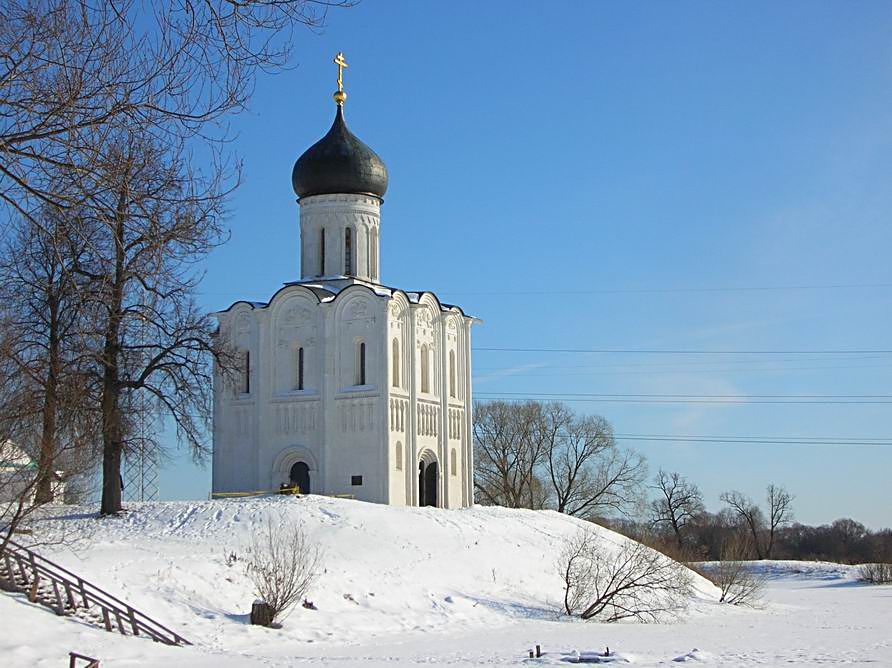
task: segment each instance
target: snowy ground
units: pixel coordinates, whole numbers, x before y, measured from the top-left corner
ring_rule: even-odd
[[[5,666],[67,666],[67,652],[75,651],[102,659],[104,666],[180,666],[218,668],[315,664],[376,666],[385,664],[522,665],[562,665],[580,655],[584,659],[608,646],[618,659],[640,666],[693,664],[727,666],[849,664],[892,665],[892,588],[858,585],[849,566],[770,561],[759,566],[769,576],[765,607],[759,610],[731,608],[714,603],[714,588],[703,580],[697,580],[698,594],[684,619],[669,623],[604,625],[565,620],[556,615],[561,592],[553,561],[562,538],[577,531],[581,523],[555,513],[479,508],[456,511],[393,508],[336,499],[275,497],[264,500],[137,504],[124,518],[97,520],[84,513],[61,510],[52,524],[85,537],[75,549],[46,550],[46,555],[129,601],[194,642],[194,647],[170,648],[139,638],[124,638],[72,620],[64,620],[16,595],[0,594],[0,663]],[[310,596],[320,610],[297,609],[278,631],[246,624],[253,592],[239,565],[226,566],[225,554],[242,552],[252,531],[270,519],[280,522],[299,516],[310,534],[325,547],[327,568]],[[540,643],[546,653],[541,660],[527,660],[527,649]],[[603,541],[618,545],[625,539],[602,528]]]

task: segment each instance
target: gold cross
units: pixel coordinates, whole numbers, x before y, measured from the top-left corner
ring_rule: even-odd
[[[343,69],[349,67],[345,60],[343,52],[339,52],[336,56],[333,61],[338,67],[338,76],[337,80],[338,88],[338,92],[343,92]]]

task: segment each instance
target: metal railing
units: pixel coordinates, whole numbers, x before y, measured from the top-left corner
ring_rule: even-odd
[[[83,661],[87,663],[81,668],[100,668],[100,660],[73,652],[69,652],[69,668],[76,668],[78,661]]]
[[[67,606],[74,610],[80,607],[87,609],[94,605],[100,610],[103,623],[107,631],[114,631],[116,626],[120,634],[144,635],[168,645],[192,645],[185,638],[141,612],[125,602],[72,572],[10,539],[1,555],[6,568],[7,579],[14,588],[21,589],[16,582],[16,569],[31,602],[36,602],[42,580],[52,585],[51,603],[58,615],[63,615]]]

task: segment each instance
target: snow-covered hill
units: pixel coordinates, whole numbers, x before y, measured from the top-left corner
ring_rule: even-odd
[[[554,565],[563,539],[584,527],[596,530],[606,545],[619,545],[627,539],[611,531],[555,513],[480,507],[471,509],[397,508],[348,500],[311,496],[234,500],[133,504],[123,517],[98,520],[88,515],[66,512],[45,527],[87,537],[76,551],[55,551],[47,556],[119,595],[196,642],[224,643],[229,647],[254,644],[260,631],[244,625],[254,595],[241,563],[227,565],[227,554],[243,554],[252,534],[269,522],[278,525],[300,520],[309,536],[323,547],[325,570],[309,596],[319,610],[295,609],[281,633],[297,641],[321,641],[336,635],[342,643],[408,631],[461,626],[498,625],[513,617],[554,617],[563,591]],[[715,599],[713,585],[696,577],[698,592],[705,598]]]
[[[856,665],[892,665],[890,588],[858,586],[847,566],[770,561],[756,567],[771,575],[764,608],[753,610],[718,605],[714,586],[695,576],[696,596],[685,620],[669,624],[594,624],[558,618],[562,587],[554,566],[562,541],[583,527],[597,531],[605,545],[620,546],[626,538],[556,513],[486,508],[451,510],[397,508],[319,497],[275,497],[247,500],[134,504],[122,518],[96,519],[90,509],[57,508],[43,529],[79,536],[74,548],[46,548],[46,555],[127,600],[196,643],[194,647],[170,648],[139,638],[125,638],[73,620],[60,620],[49,610],[32,605],[21,595],[0,594],[0,659],[4,666],[52,667],[67,664],[68,650],[92,655],[117,668],[181,665],[191,668],[281,667],[313,663],[370,667],[395,664],[518,665],[526,661],[526,649],[540,642],[547,653],[539,663],[563,664],[575,651],[590,652],[608,647],[636,665],[656,666],[687,662],[727,666],[812,664],[844,659]],[[226,554],[242,554],[253,532],[269,521],[281,524],[297,518],[326,551],[326,570],[309,596],[319,610],[296,609],[280,630],[252,627],[246,622],[254,593],[240,563],[227,565]]]

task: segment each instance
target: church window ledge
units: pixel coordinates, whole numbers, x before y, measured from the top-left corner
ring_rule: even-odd
[[[319,392],[315,389],[307,389],[303,390],[291,390],[278,393],[271,398],[272,402],[276,403],[292,401],[311,401],[318,400],[320,396]]]
[[[337,397],[335,398],[348,398],[372,396],[377,396],[377,386],[373,385],[357,385],[341,388]]]
[[[341,391],[345,392],[366,391],[368,390],[376,389],[376,385],[366,384],[356,384],[345,388]]]

